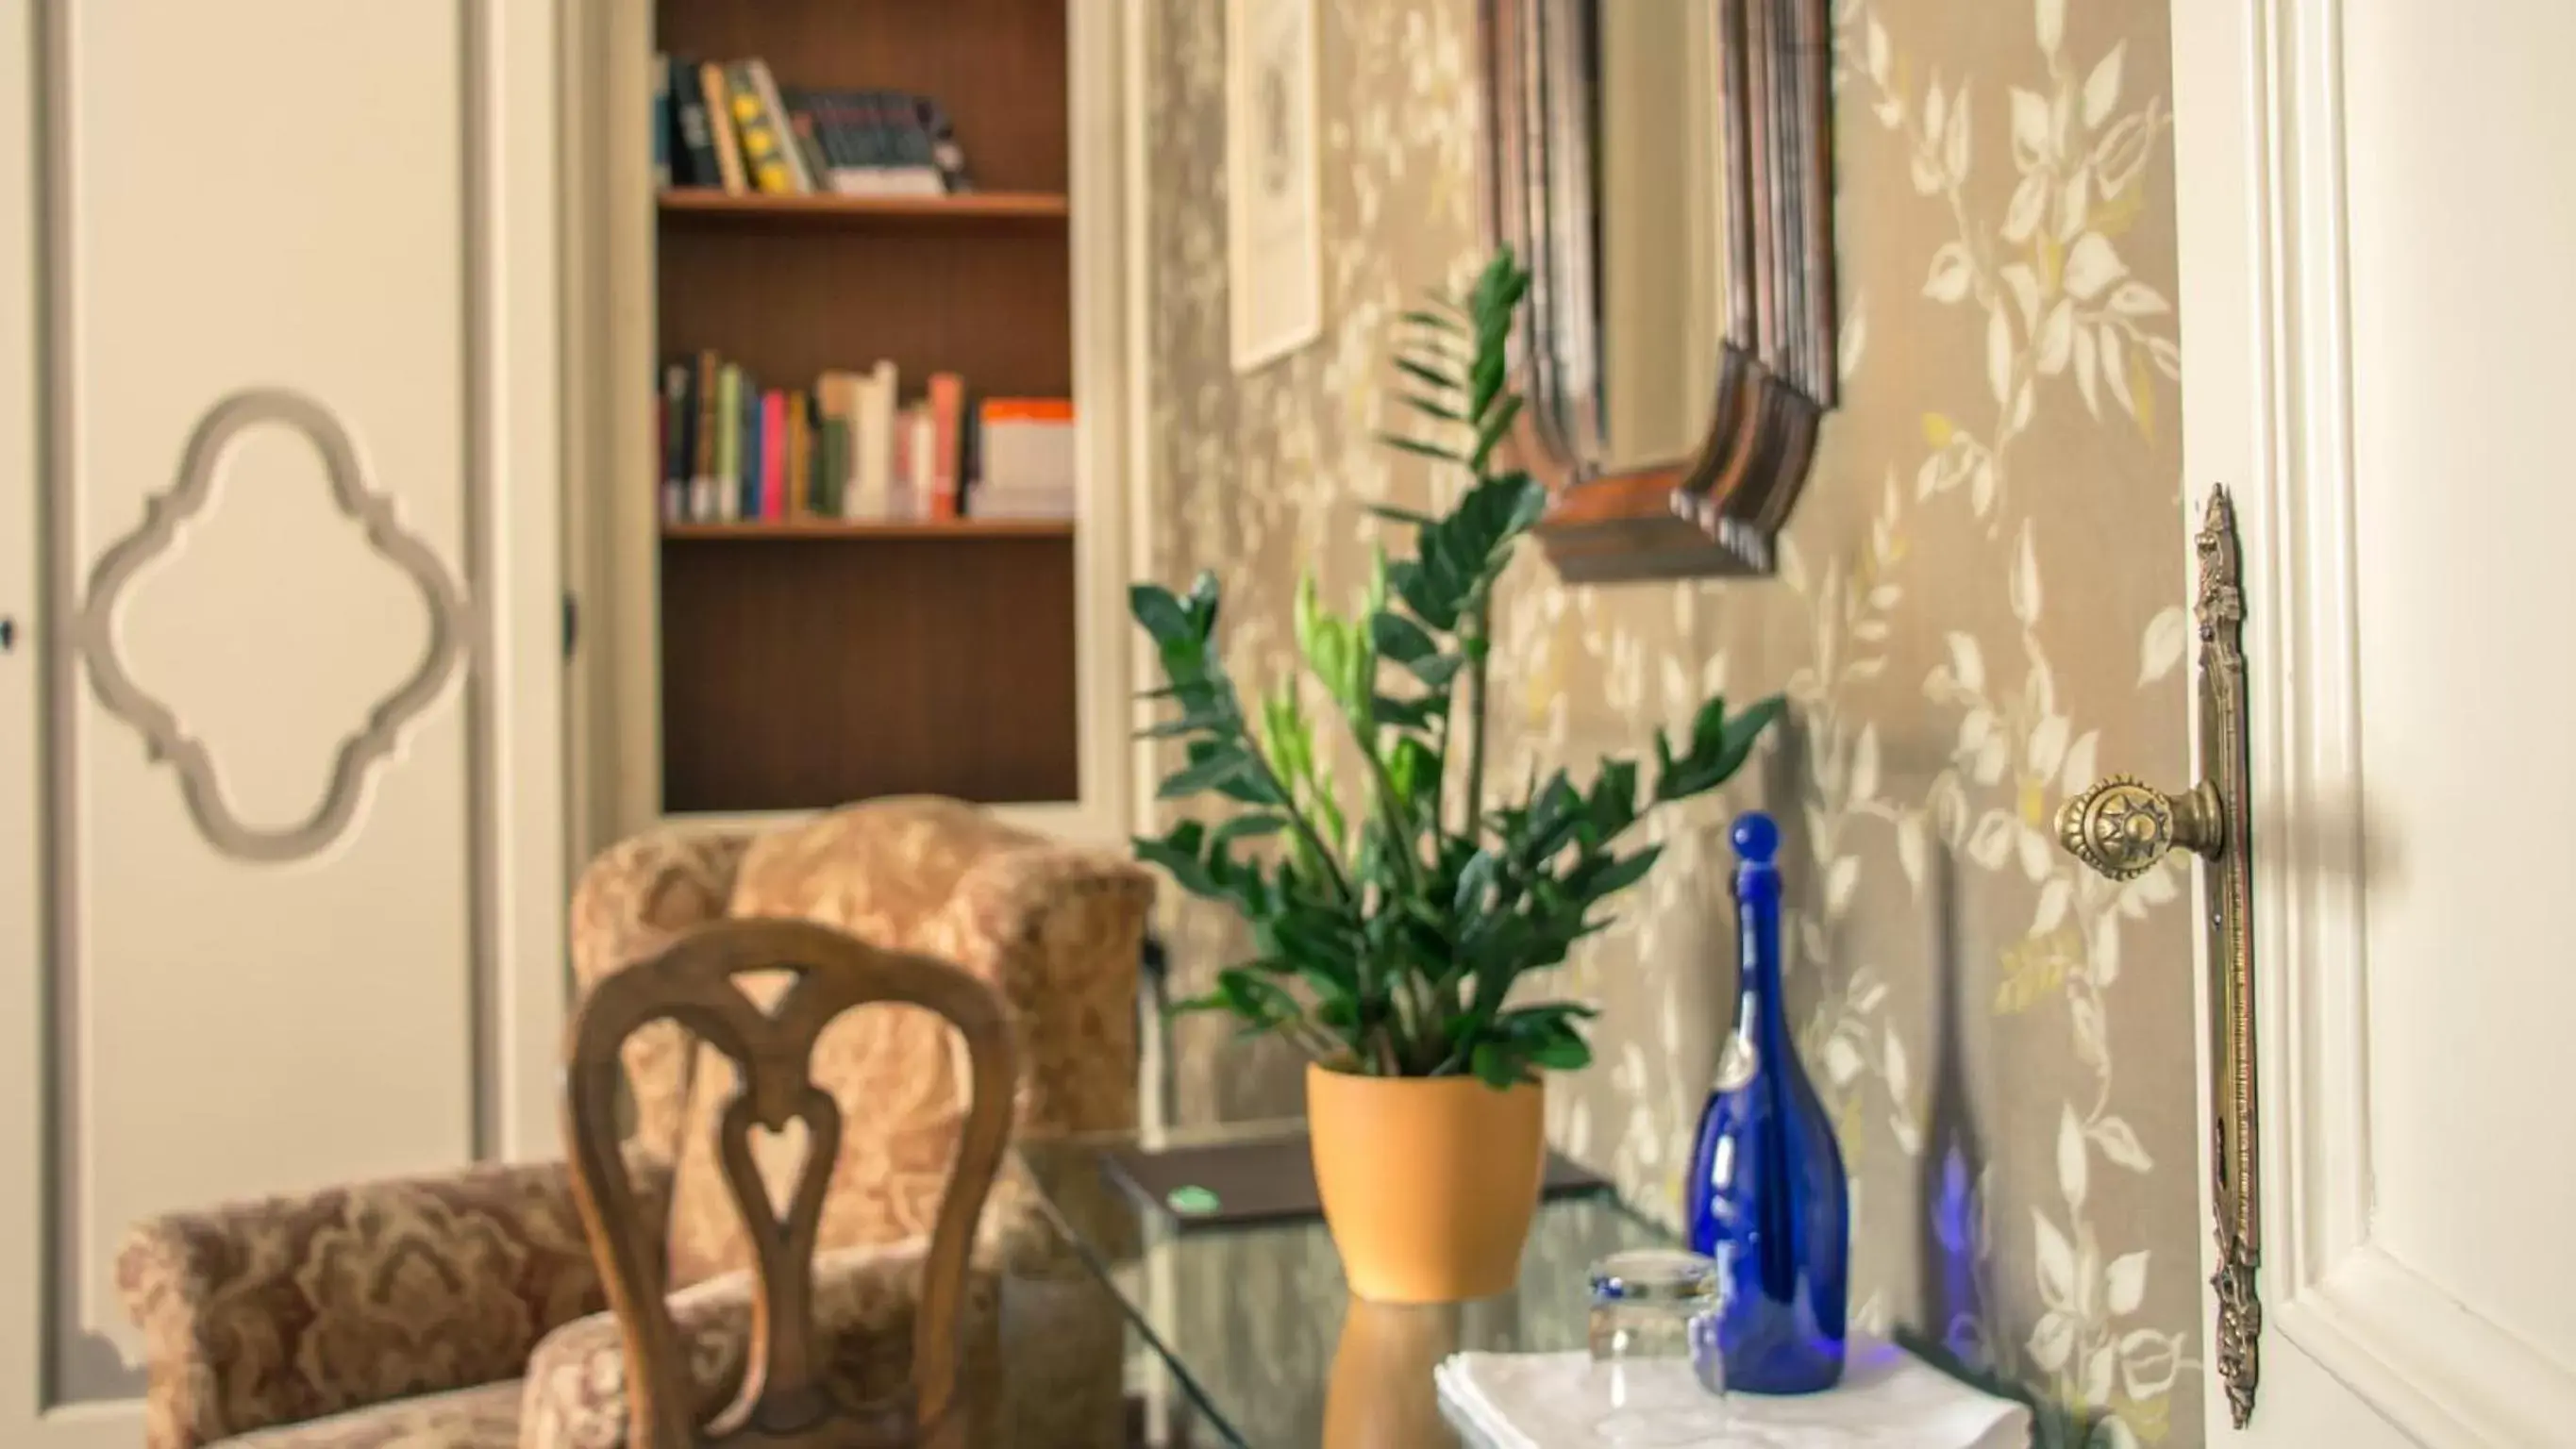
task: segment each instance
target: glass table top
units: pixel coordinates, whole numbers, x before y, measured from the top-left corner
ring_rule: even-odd
[[[1448,1449],[1461,1443],[1438,1414],[1431,1373],[1442,1357],[1460,1350],[1570,1350],[1585,1343],[1589,1304],[1586,1269],[1596,1258],[1625,1248],[1675,1246],[1671,1234],[1627,1210],[1603,1188],[1549,1198],[1537,1212],[1514,1292],[1474,1303],[1420,1306],[1371,1305],[1351,1299],[1325,1226],[1313,1217],[1240,1225],[1186,1224],[1166,1210],[1139,1204],[1106,1170],[1109,1153],[1139,1140],[1123,1134],[1020,1144],[1013,1165],[1044,1198],[1053,1227],[1117,1296],[1126,1324],[1126,1392],[1142,1409],[1139,1443],[1155,1446],[1234,1444],[1250,1449],[1349,1442]],[[1303,1123],[1277,1122],[1163,1135],[1156,1146],[1241,1143],[1302,1133]]]

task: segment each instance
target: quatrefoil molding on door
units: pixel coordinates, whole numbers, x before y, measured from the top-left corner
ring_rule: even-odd
[[[369,487],[349,433],[329,410],[306,395],[283,389],[255,389],[228,395],[201,420],[190,437],[176,485],[146,501],[143,523],[106,550],[93,567],[85,602],[70,622],[70,643],[88,665],[92,685],[103,706],[142,735],[150,758],[173,766],[190,816],[211,845],[229,856],[261,863],[289,862],[317,854],[338,839],[356,816],[370,771],[394,751],[404,729],[434,702],[472,639],[468,600],[429,546],[397,520],[393,500]],[[170,550],[183,526],[208,506],[218,466],[237,435],[261,423],[293,429],[311,444],[324,466],[333,499],[343,513],[362,527],[367,544],[417,586],[430,615],[429,639],[421,661],[404,682],[370,708],[361,727],[341,739],[321,801],[304,819],[282,827],[260,827],[242,819],[226,796],[211,753],[166,704],[135,682],[117,651],[113,623],[124,592],[146,566]]]

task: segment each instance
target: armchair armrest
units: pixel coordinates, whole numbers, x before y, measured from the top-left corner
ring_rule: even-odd
[[[517,1376],[543,1334],[604,1304],[603,1290],[562,1164],[475,1167],[448,1175],[351,1185],[164,1216],[131,1229],[117,1257],[117,1279],[124,1306],[144,1335],[148,1360],[147,1441],[152,1449],[189,1449],[259,1428],[292,1423],[419,1394],[468,1388]],[[665,1171],[647,1166],[644,1191],[656,1201],[668,1191]]]
[[[836,1397],[852,1405],[883,1404],[900,1424],[908,1393],[915,1310],[926,1240],[823,1254],[815,1262],[814,1313],[829,1355],[825,1381]],[[627,1369],[622,1336],[613,1315],[599,1311],[548,1333],[528,1362],[520,1449],[626,1449],[628,1429]],[[753,1274],[736,1270],[677,1291],[667,1299],[686,1367],[693,1412],[701,1423],[732,1401],[742,1388],[752,1352]],[[965,1338],[960,1380],[969,1446],[997,1444],[1001,1412],[998,1283],[991,1267],[970,1267],[962,1316]]]

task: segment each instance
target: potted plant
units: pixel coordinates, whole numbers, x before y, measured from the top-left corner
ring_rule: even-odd
[[[1734,716],[1711,698],[1680,742],[1656,736],[1651,780],[1633,760],[1605,759],[1583,787],[1560,769],[1499,801],[1487,799],[1487,686],[1495,586],[1547,502],[1543,485],[1494,461],[1523,401],[1505,385],[1511,328],[1529,278],[1507,251],[1482,270],[1468,294],[1407,313],[1399,358],[1404,401],[1432,433],[1385,440],[1468,474],[1457,503],[1442,515],[1376,510],[1411,529],[1411,556],[1389,559],[1383,549],[1356,612],[1344,618],[1322,605],[1310,574],[1297,595],[1294,630],[1306,673],[1277,681],[1247,707],[1219,657],[1217,580],[1203,573],[1185,596],[1151,583],[1131,590],[1132,613],[1156,648],[1173,716],[1146,734],[1183,742],[1185,761],[1159,788],[1165,800],[1214,794],[1242,807],[1220,823],[1188,820],[1135,846],[1189,892],[1233,906],[1250,925],[1255,957],[1220,972],[1210,993],[1181,1007],[1229,1012],[1251,1033],[1279,1033],[1308,1053],[1307,1098],[1319,1195],[1353,1290],[1368,1300],[1431,1301],[1488,1296],[1511,1285],[1543,1173],[1542,1072],[1587,1065],[1587,1004],[1521,998],[1514,989],[1608,924],[1603,904],[1648,873],[1661,847],[1618,845],[1649,808],[1707,793],[1734,774],[1783,705],[1776,695]],[[1325,714],[1349,737],[1347,796],[1317,731]]]

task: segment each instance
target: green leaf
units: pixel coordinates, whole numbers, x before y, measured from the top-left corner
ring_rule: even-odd
[[[1219,585],[1214,571],[1203,569],[1194,579],[1191,591],[1185,603],[1199,636],[1203,640],[1211,636],[1216,620],[1219,604]]]
[[[1656,741],[1658,772],[1653,798],[1662,803],[1703,794],[1730,779],[1746,762],[1762,733],[1785,712],[1785,701],[1777,695],[1764,699],[1737,717],[1726,717],[1722,697],[1708,700],[1694,719],[1689,753],[1675,759],[1666,740]]]
[[[1527,473],[1515,472],[1496,481],[1517,489],[1508,518],[1508,533],[1514,538],[1534,527],[1544,514],[1549,501],[1548,489]]]
[[[1481,469],[1493,450],[1507,433],[1522,409],[1523,401],[1518,395],[1505,395],[1477,426],[1475,442],[1469,456],[1470,466]]]
[[[1423,624],[1443,632],[1455,629],[1458,619],[1459,602],[1451,592],[1435,584],[1422,564],[1413,560],[1402,560],[1390,563],[1389,582],[1396,594]]]
[[[1258,813],[1247,813],[1233,817],[1218,827],[1211,838],[1211,848],[1220,849],[1238,840],[1275,834],[1287,829],[1289,822],[1282,816]]]
[[[1612,837],[1635,821],[1638,768],[1633,762],[1614,758],[1603,759],[1586,804],[1587,819],[1603,839]]]
[[[1223,711],[1196,711],[1175,719],[1153,725],[1137,732],[1136,739],[1160,739],[1180,737],[1203,731],[1220,729],[1232,723],[1231,716]]]
[[[1429,515],[1413,510],[1392,505],[1374,504],[1367,507],[1367,511],[1378,517],[1419,527],[1431,524],[1436,521]]]
[[[1157,793],[1157,799],[1176,799],[1210,790],[1232,781],[1249,767],[1249,760],[1238,747],[1227,746],[1210,750],[1164,780]]]
[[[1641,880],[1650,870],[1662,852],[1664,846],[1658,844],[1647,846],[1628,856],[1618,859],[1582,882],[1581,888],[1587,900],[1598,900],[1621,891]]]
[[[1507,355],[1499,349],[1481,349],[1471,364],[1469,388],[1471,410],[1481,418],[1502,394],[1507,375]]]
[[[1164,645],[1196,637],[1189,617],[1179,599],[1168,588],[1149,582],[1141,582],[1131,585],[1129,598],[1132,615],[1157,643]]]
[[[1406,662],[1406,668],[1427,687],[1435,690],[1444,688],[1468,662],[1462,655],[1435,655],[1430,657]]]
[[[1463,465],[1468,461],[1466,456],[1439,444],[1398,434],[1380,433],[1380,441],[1397,449],[1442,462]]]
[[[1370,619],[1372,637],[1379,654],[1400,664],[1409,664],[1437,653],[1438,645],[1421,626],[1399,615],[1381,612]]]
[[[1231,967],[1220,971],[1213,995],[1230,1011],[1256,1027],[1269,1028],[1302,1017],[1302,1007],[1293,993],[1277,982],[1253,970],[1242,967]]]
[[[1399,371],[1425,384],[1450,392],[1463,390],[1463,380],[1414,358],[1398,357],[1394,364]]]
[[[1197,851],[1180,847],[1167,840],[1141,836],[1132,838],[1133,848],[1140,859],[1165,869],[1194,894],[1215,895],[1214,887],[1208,883]]]
[[[1524,1080],[1526,1075],[1517,1052],[1499,1043],[1484,1042],[1473,1047],[1470,1062],[1472,1073],[1488,1086],[1498,1089],[1506,1089]]]
[[[1438,755],[1418,737],[1409,734],[1397,736],[1384,763],[1400,806],[1410,811],[1428,795],[1437,795],[1441,767]]]
[[[1532,1065],[1551,1070],[1569,1071],[1582,1069],[1590,1064],[1593,1055],[1581,1035],[1567,1030],[1543,1040],[1528,1050],[1528,1059]]]
[[[1459,873],[1452,903],[1454,913],[1461,918],[1472,918],[1483,909],[1498,880],[1502,862],[1489,851],[1479,850]]]
[[[1464,425],[1471,420],[1453,406],[1435,399],[1415,394],[1399,394],[1399,399],[1417,412],[1440,421]]]
[[[1373,716],[1383,725],[1416,730],[1428,729],[1441,717],[1445,702],[1437,697],[1401,698],[1380,693],[1373,700]]]
[[[1416,309],[1401,313],[1402,320],[1436,331],[1452,335],[1468,336],[1468,329],[1455,318],[1435,311]]]

